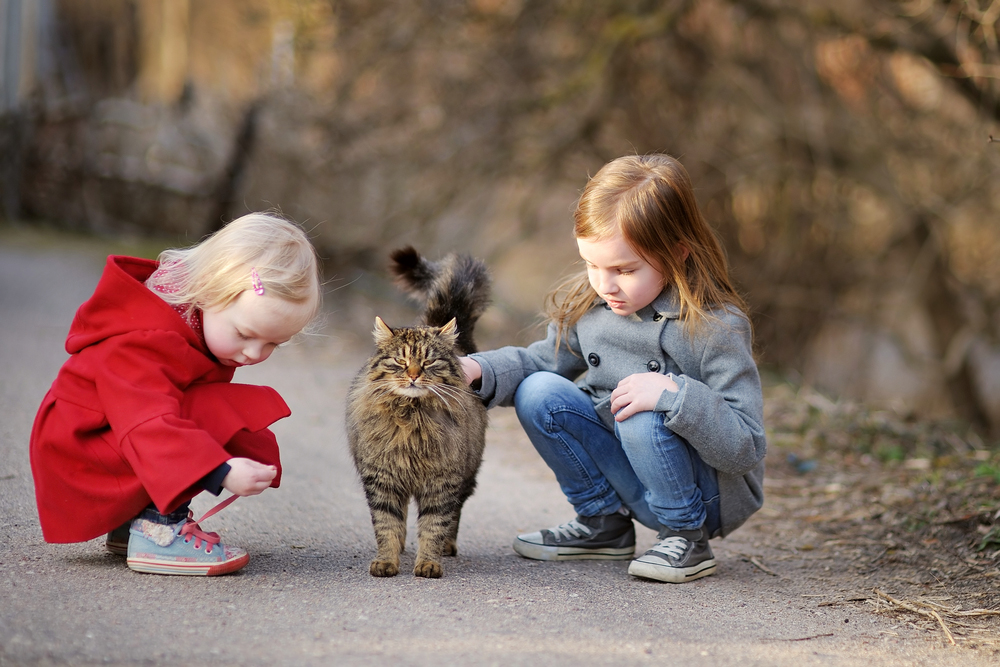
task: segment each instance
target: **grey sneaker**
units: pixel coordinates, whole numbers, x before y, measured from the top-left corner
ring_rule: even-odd
[[[586,559],[609,560],[624,560],[632,558],[635,551],[635,530],[631,517],[617,513],[611,515],[590,517],[579,516],[567,523],[533,533],[518,535],[513,544],[514,550],[523,557],[538,560],[579,560]]]
[[[130,520],[107,534],[105,545],[107,551],[115,555],[127,556],[129,537],[129,531],[131,524]]]
[[[673,531],[664,527],[657,536],[660,541],[643,555],[630,563],[628,573],[634,576],[674,583],[682,583],[710,575],[715,573],[716,563],[710,547],[707,533],[703,527],[693,531]]]

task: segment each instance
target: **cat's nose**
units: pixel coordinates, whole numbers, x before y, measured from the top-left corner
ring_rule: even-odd
[[[407,367],[406,372],[407,376],[412,380],[416,379],[421,375],[422,371],[419,365],[415,364],[411,364]]]

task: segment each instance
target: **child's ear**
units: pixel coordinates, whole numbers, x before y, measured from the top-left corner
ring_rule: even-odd
[[[678,243],[676,247],[676,253],[682,263],[686,261],[690,254],[690,248],[686,244],[682,243]]]

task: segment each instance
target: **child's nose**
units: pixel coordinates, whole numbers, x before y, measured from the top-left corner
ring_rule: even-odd
[[[611,274],[607,273],[603,273],[600,275],[598,291],[603,294],[613,294],[616,290],[616,284]]]

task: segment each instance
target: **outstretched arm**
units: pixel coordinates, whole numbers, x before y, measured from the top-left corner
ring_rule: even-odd
[[[465,376],[466,381],[470,386],[482,379],[482,366],[476,361],[468,357],[459,357],[458,360],[461,366]]]

